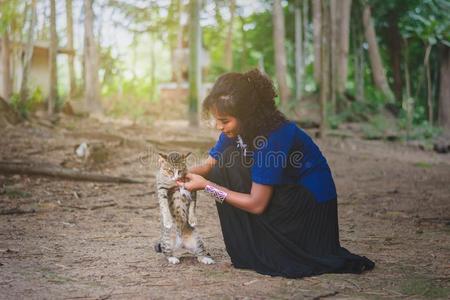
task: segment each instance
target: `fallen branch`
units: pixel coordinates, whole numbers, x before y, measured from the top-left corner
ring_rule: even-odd
[[[114,203],[110,203],[106,204],[102,204],[89,207],[84,206],[66,205],[60,205],[60,207],[67,208],[83,210],[94,210],[109,207],[115,206],[118,204]]]
[[[154,209],[159,207],[158,205],[148,206],[139,206],[123,205],[125,206],[120,206],[119,209],[141,209],[145,210],[150,209]]]
[[[60,205],[61,207],[74,209],[85,210],[90,210],[88,209],[90,208],[81,206],[67,205]]]
[[[143,196],[155,194],[155,191],[151,191],[149,192],[134,194],[129,195],[132,197],[141,197]]]
[[[144,183],[144,182],[124,177],[119,177],[90,173],[81,172],[81,171],[64,168],[47,163],[40,163],[38,164],[30,162],[12,162],[0,161],[0,174],[12,174],[37,175],[46,176],[79,181],[107,182],[124,183]]]
[[[108,207],[116,206],[118,204],[114,203],[110,203],[108,204],[104,204],[90,207],[90,210],[94,210]]]
[[[10,209],[6,209],[0,210],[0,215],[6,215],[23,214],[36,213],[36,210],[34,209],[26,209],[16,208],[12,208]]]
[[[63,150],[67,148],[72,148],[72,149],[76,146],[69,146],[69,147],[66,145],[60,145],[58,146],[47,148],[33,150],[29,152],[28,152],[25,154],[30,156],[32,155],[45,154],[43,153],[48,154],[49,152]]]

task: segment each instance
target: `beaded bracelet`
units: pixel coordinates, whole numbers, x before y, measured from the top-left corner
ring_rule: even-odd
[[[218,189],[213,186],[209,185],[206,185],[204,189],[204,191],[213,197],[214,197],[217,202],[222,203],[223,203],[228,194],[225,192]]]

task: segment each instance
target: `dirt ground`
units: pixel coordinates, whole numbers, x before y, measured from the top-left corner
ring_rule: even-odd
[[[198,227],[209,251],[216,261],[216,265],[203,265],[186,253],[178,266],[168,265],[163,255],[153,252],[153,243],[159,238],[159,211],[154,194],[156,165],[155,150],[193,151],[191,165],[206,157],[207,149],[213,145],[217,133],[209,129],[191,130],[182,122],[167,122],[146,126],[103,120],[63,117],[56,127],[44,122],[26,123],[0,130],[0,160],[44,162],[111,175],[128,177],[146,182],[141,184],[124,184],[72,181],[40,176],[0,175],[0,299],[93,299],[204,298],[237,299],[346,298],[450,298],[450,155],[442,155],[391,142],[362,140],[357,138],[329,138],[318,142],[331,166],[338,189],[341,244],[351,251],[366,256],[375,261],[376,269],[361,275],[331,274],[294,280],[260,275],[254,272],[234,269],[225,250],[214,202],[200,192],[198,204]],[[103,144],[106,150],[104,159],[84,163],[74,156],[74,147],[83,142]]]

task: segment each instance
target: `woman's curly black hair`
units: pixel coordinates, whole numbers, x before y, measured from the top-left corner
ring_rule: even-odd
[[[266,136],[273,130],[277,128],[282,124],[287,122],[287,118],[277,108],[275,102],[276,93],[273,83],[269,77],[261,72],[256,68],[245,73],[230,72],[220,76],[215,83],[211,91],[202,104],[204,117],[207,117],[215,110],[223,114],[230,115],[238,119],[239,123],[239,134],[247,145],[252,149],[256,136]]]

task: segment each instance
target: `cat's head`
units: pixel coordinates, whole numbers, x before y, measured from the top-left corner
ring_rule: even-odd
[[[160,171],[163,175],[173,180],[178,180],[184,177],[187,173],[187,168],[186,159],[191,153],[182,154],[177,152],[170,152],[169,154],[159,153]]]

